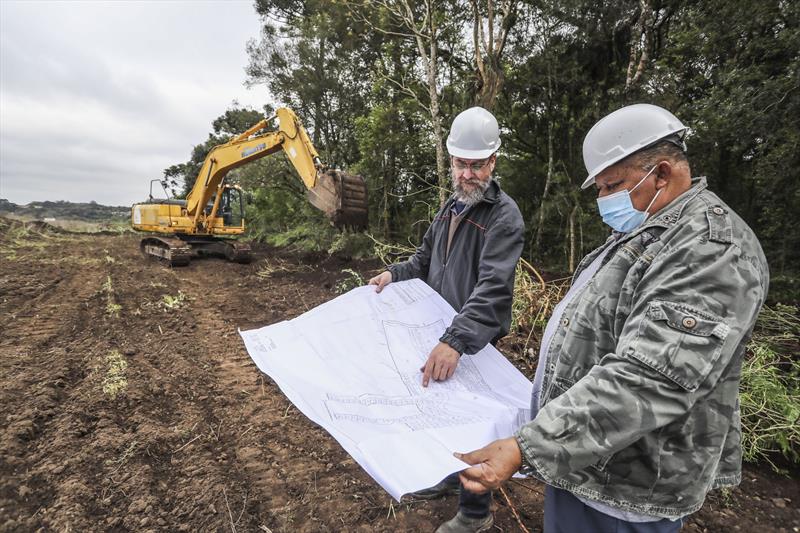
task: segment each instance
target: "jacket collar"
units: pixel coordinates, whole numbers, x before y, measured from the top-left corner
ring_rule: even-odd
[[[656,213],[647,221],[643,225],[643,227],[656,226],[660,226],[667,227],[675,225],[685,207],[691,199],[695,197],[702,191],[707,188],[707,181],[705,177],[696,177],[691,180],[691,185],[690,189],[681,194],[666,206]]]

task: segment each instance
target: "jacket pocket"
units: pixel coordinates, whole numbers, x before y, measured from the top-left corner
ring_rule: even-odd
[[[676,384],[690,392],[695,391],[709,374],[720,355],[722,347],[730,329],[721,318],[681,303],[653,299],[649,304],[646,315],[641,321],[634,341],[628,351],[631,356],[657,371]]]

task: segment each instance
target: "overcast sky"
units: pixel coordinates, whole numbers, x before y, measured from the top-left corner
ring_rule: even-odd
[[[93,201],[108,205],[126,205],[146,199],[150,180],[162,177],[165,167],[188,160],[192,147],[206,139],[213,120],[231,106],[233,99],[258,110],[270,99],[265,87],[244,88],[247,40],[259,37],[260,23],[250,0],[204,1],[33,1],[0,0],[0,197],[18,204],[44,200]]]

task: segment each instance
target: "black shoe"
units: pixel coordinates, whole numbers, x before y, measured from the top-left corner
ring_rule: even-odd
[[[447,496],[453,494],[460,494],[460,483],[453,484],[446,481],[448,480],[443,480],[434,486],[407,494],[413,499],[426,500],[431,500]]]

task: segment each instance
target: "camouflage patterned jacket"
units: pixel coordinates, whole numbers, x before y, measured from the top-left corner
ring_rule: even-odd
[[[539,405],[539,415],[515,434],[523,455],[523,471],[549,484],[626,511],[674,519],[699,510],[709,489],[739,484],[741,476],[741,434],[738,400],[740,369],[746,344],[768,289],[768,268],[760,244],[751,229],[713,193],[707,190],[705,178],[695,178],[692,187],[630,234],[613,237],[582,260],[575,277],[606,247],[612,247],[595,276],[564,310],[563,318],[551,342]]]

